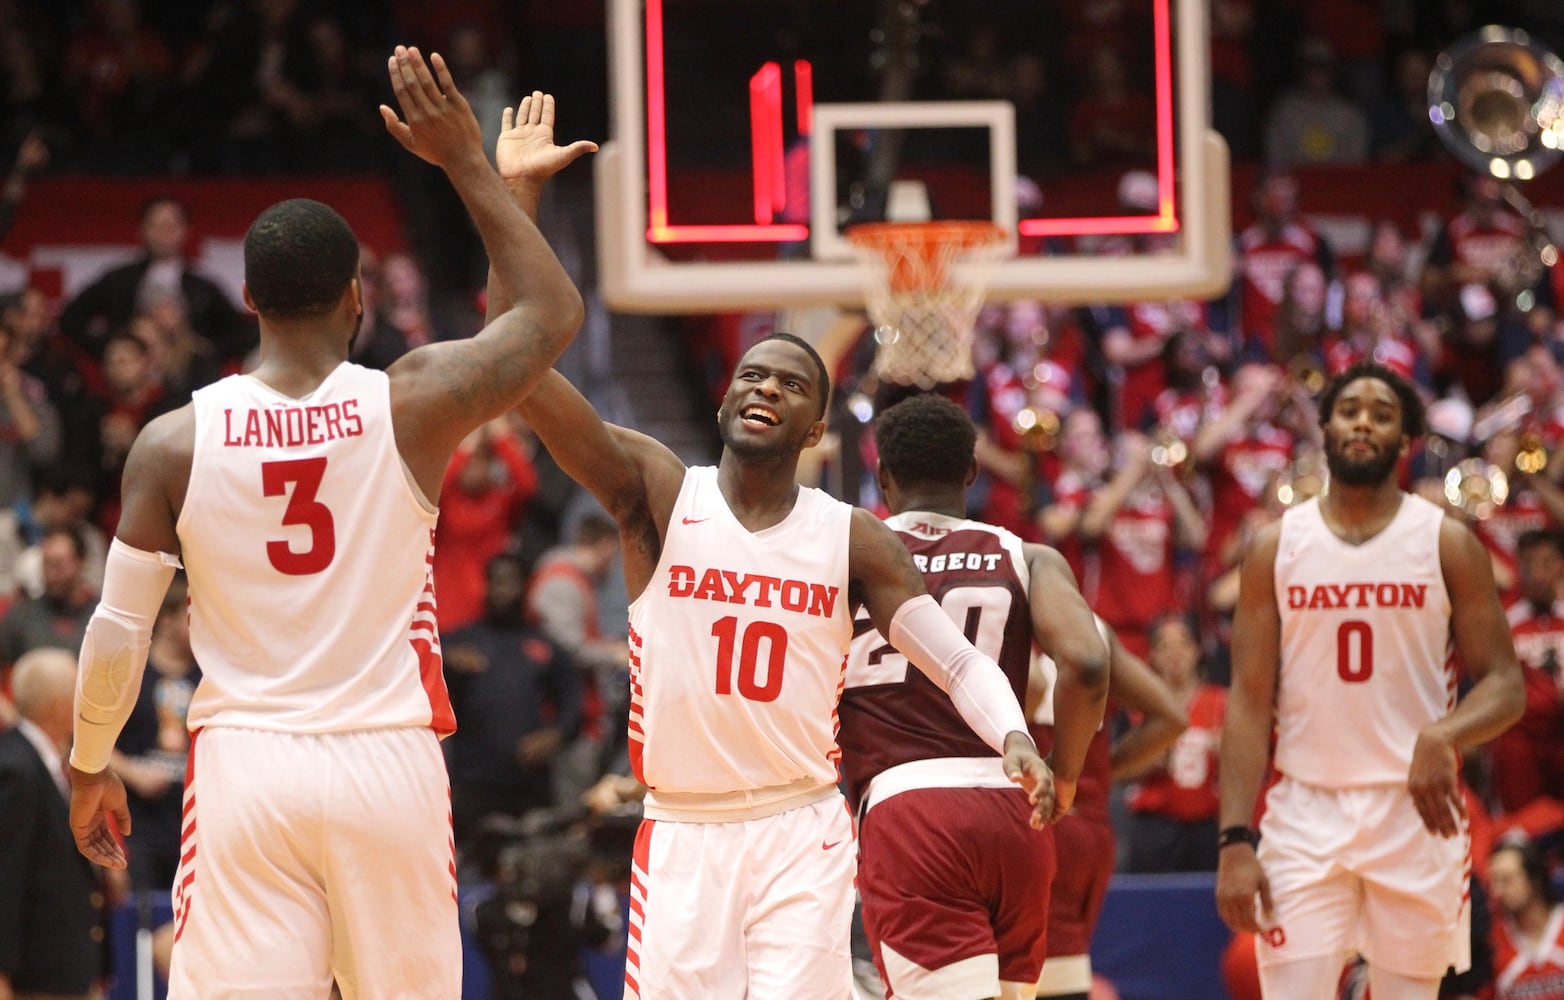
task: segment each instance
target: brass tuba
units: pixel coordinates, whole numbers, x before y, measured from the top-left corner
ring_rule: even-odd
[[[1491,25],[1466,36],[1437,56],[1428,81],[1429,116],[1441,141],[1466,166],[1504,182],[1503,197],[1529,225],[1528,243],[1502,282],[1504,292],[1529,297],[1517,303],[1523,309],[1530,309],[1529,290],[1544,270],[1558,261],[1558,250],[1548,235],[1543,215],[1521,194],[1515,184],[1533,179],[1564,155],[1564,60],[1534,42],[1524,30]]]

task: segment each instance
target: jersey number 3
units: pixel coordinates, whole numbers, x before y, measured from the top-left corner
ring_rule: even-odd
[[[334,523],[330,509],[316,499],[327,465],[326,457],[262,462],[263,494],[268,497],[287,496],[288,502],[281,521],[284,526],[307,526],[310,533],[308,548],[297,552],[288,541],[271,540],[266,543],[268,558],[275,569],[287,575],[308,575],[321,572],[332,562],[335,552]]]

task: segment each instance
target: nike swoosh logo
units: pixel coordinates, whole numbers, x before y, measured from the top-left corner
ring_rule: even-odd
[[[843,842],[840,840],[822,843],[822,851],[828,851]]]
[[[702,523],[710,519],[709,517],[697,519],[692,519],[686,516],[681,518],[682,524],[687,525]]]

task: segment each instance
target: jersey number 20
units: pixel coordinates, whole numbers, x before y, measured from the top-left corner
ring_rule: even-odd
[[[310,530],[309,547],[301,551],[294,550],[289,541],[273,540],[266,542],[268,558],[275,569],[287,575],[308,575],[321,572],[331,563],[335,552],[334,523],[330,509],[316,499],[327,464],[326,457],[262,462],[263,493],[266,497],[287,496],[288,502],[281,521],[284,526],[303,525]]]

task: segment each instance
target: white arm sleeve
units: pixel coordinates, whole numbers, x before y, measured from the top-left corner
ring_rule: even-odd
[[[892,645],[948,694],[959,713],[976,734],[1001,755],[1008,732],[1028,733],[1025,717],[1005,675],[994,661],[973,647],[930,595],[920,595],[901,604],[892,619],[888,637]]]
[[[73,766],[90,774],[106,768],[116,741],[136,701],[148,655],[152,628],[179,561],[172,556],[134,549],[115,538],[107,555],[102,597],[87,626],[80,656],[75,703],[74,733],[70,761]]]

